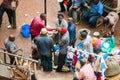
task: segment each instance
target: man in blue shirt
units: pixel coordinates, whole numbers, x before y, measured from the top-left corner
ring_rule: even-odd
[[[100,0],[92,0],[91,7],[91,9],[84,14],[85,19],[88,20],[88,21],[91,25],[92,27],[96,27],[96,21],[103,13],[103,5]]]
[[[70,40],[70,45],[72,45],[74,47],[76,40],[76,27],[74,23],[73,22],[73,18],[68,18],[68,29]]]
[[[41,32],[41,36],[40,37],[36,37],[34,40],[34,41],[37,46],[41,59],[41,63],[43,67],[43,70],[46,71],[52,71],[52,57],[53,43],[53,39],[51,37],[47,36],[47,32],[46,28],[42,28]]]

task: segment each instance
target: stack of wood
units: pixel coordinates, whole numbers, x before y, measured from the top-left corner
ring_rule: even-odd
[[[31,74],[31,64],[33,63],[27,60],[25,60],[15,57],[15,64],[13,64],[17,67],[15,68],[10,67],[7,69],[9,69],[11,73],[10,77],[14,79],[21,80],[30,80]]]

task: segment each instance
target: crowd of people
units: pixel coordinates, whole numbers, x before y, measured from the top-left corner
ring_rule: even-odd
[[[43,71],[52,71],[52,66],[54,62],[53,59],[55,52],[55,46],[53,45],[59,45],[59,53],[58,58],[56,72],[62,72],[62,69],[65,63],[66,63],[68,48],[68,46],[72,46],[74,48],[79,47],[75,45],[76,43],[77,38],[76,35],[76,26],[73,19],[72,12],[76,9],[79,15],[79,13],[83,6],[85,6],[85,0],[69,0],[68,4],[67,5],[67,11],[69,12],[69,16],[66,21],[63,14],[62,13],[58,13],[57,18],[55,21],[55,27],[48,27],[44,24],[44,20],[46,20],[46,15],[45,13],[41,13],[39,17],[34,17],[30,24],[30,27],[29,32],[30,30],[32,44],[34,44],[34,48],[32,45],[33,52],[32,50],[32,58],[37,60],[39,59],[41,60],[41,64],[43,68]],[[79,79],[86,80],[96,80],[97,78],[94,72],[92,63],[94,62],[93,59],[94,56],[89,54],[87,57],[83,56],[82,60],[80,56],[77,59],[81,65],[81,67],[73,69],[73,70],[76,74],[74,80],[81,80]],[[101,34],[98,32],[94,33],[95,37],[96,38],[92,38],[90,34],[90,30],[86,29],[80,29],[78,32],[81,45],[81,50],[85,51],[89,53],[97,53],[95,52],[100,50],[96,49],[96,47],[100,49],[100,45],[102,41],[99,36]],[[102,16],[103,12],[103,5],[100,0],[92,0],[90,4],[91,4],[91,8],[87,10],[83,16],[86,21],[86,22],[90,23],[90,26],[95,27],[96,27],[96,22],[99,17]],[[113,38],[114,29],[119,19],[119,17],[117,13],[115,12],[111,12],[103,19],[103,23],[105,27],[105,31],[102,32],[106,34],[106,38],[107,37]],[[15,36],[14,35],[10,35],[8,39],[6,39],[4,43],[5,47],[9,53],[16,54],[19,50],[22,51],[22,49],[19,49],[15,43],[14,44],[15,38]],[[0,18],[2,22],[2,16],[4,11],[6,11],[8,15],[9,19],[10,25],[12,25],[11,16],[12,18],[11,11],[13,10],[11,7],[11,2],[14,0],[3,0],[3,2],[0,7]],[[61,10],[58,12],[62,12],[66,11],[64,4],[64,0],[59,0]],[[15,60],[14,57],[10,56],[10,64],[13,64],[14,60]],[[78,51],[75,51],[75,56],[81,55],[76,53]],[[15,0],[17,5],[16,4],[16,8],[18,4],[18,0]],[[52,36],[48,35],[49,32],[52,32]],[[78,61],[73,61],[74,63]],[[35,57],[40,56],[37,58]],[[98,79],[101,80],[103,79]],[[0,23],[1,26],[1,22]]]

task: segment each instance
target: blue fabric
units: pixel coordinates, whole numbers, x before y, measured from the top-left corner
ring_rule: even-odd
[[[89,16],[91,13],[89,9],[83,16],[86,18],[87,22],[89,22],[93,28],[94,27],[96,26],[96,22],[97,20],[100,16],[101,15],[95,16],[93,16],[89,17]]]
[[[110,54],[106,53],[103,55],[103,59],[106,60],[109,55]]]
[[[83,42],[79,42],[77,45],[77,49],[82,49],[83,47]]]
[[[55,46],[54,47],[54,51],[56,51],[60,49],[60,47],[61,46],[57,45]]]
[[[72,0],[72,4],[73,3],[75,4],[73,5],[77,7],[81,5],[81,3],[85,3],[85,0]]]
[[[118,55],[120,55],[120,52],[118,52]]]
[[[91,8],[90,12],[94,14],[95,13],[99,13],[101,16],[103,13],[103,5],[100,0],[97,5],[92,2],[91,4]]]
[[[76,42],[76,26],[72,23],[73,24],[69,24],[68,27],[69,34],[70,38],[71,39],[73,44]]]

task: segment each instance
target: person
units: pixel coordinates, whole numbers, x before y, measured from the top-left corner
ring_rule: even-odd
[[[57,17],[58,19],[55,20],[55,24],[56,28],[59,27],[66,27],[67,28],[68,27],[68,23],[67,22],[64,18],[64,15],[62,14],[58,14]],[[56,33],[54,37],[54,42],[57,43],[58,43],[59,39],[60,41],[59,34],[60,33]]]
[[[58,31],[60,32],[61,38],[59,43],[60,47],[58,59],[58,68],[57,66],[56,72],[61,72],[62,70],[62,68],[65,63],[65,61],[67,53],[67,48],[69,45],[69,33],[66,27],[58,27]]]
[[[13,26],[13,11],[15,11],[18,6],[19,2],[19,0],[3,0],[0,6],[0,26],[1,28],[2,21],[2,17],[4,12],[6,12],[8,16],[9,20],[9,23],[8,28],[12,28]],[[12,7],[12,2],[15,2],[16,4],[16,6],[14,7]]]
[[[58,19],[55,20],[55,26],[58,27],[62,27],[60,26],[65,27],[67,28],[68,26],[67,22],[64,18],[64,15],[59,13],[57,16]]]
[[[111,32],[112,35],[114,32],[115,27],[119,19],[119,17],[118,13],[114,12],[109,12],[107,16],[103,19],[103,23],[105,27],[105,33],[107,33]]]
[[[81,29],[78,31],[80,36],[81,42],[83,42],[83,49],[87,51],[88,52],[92,53],[93,51],[92,39],[90,35],[90,31],[87,29]]]
[[[91,5],[91,9],[89,10],[83,15],[84,17],[87,21],[88,22],[90,23],[91,27],[95,28],[96,26],[96,22],[99,17],[103,14],[103,5],[100,0],[92,0]]]
[[[42,35],[38,37],[37,36],[34,40],[35,45],[36,43],[41,59],[40,57],[41,61],[41,65],[43,66],[43,71],[52,71],[52,56],[53,46],[54,48],[53,43],[53,39],[47,35],[48,32],[46,28],[42,28],[40,34]]]
[[[73,22],[73,18],[68,18],[68,29],[70,40],[70,45],[72,45],[73,49],[75,47],[76,37],[76,27],[74,23]]]
[[[4,44],[6,49],[8,53],[15,54],[19,54],[16,52],[21,51],[22,51],[22,49],[17,47],[18,46],[14,43],[15,39],[15,36],[11,34],[11,36],[10,34],[8,39],[5,39]],[[14,56],[9,55],[10,61],[11,66],[13,64],[15,60]]]
[[[94,71],[91,64],[89,63],[88,63],[82,59],[81,58],[80,65],[81,63],[81,68],[77,71],[75,72],[76,76],[73,80],[92,80],[96,80],[96,75],[95,77]],[[77,79],[75,79],[75,78],[76,78]]]
[[[60,6],[60,10],[57,12],[65,12],[66,10],[64,4],[64,0],[58,0]]]
[[[30,24],[30,28],[31,38],[32,40],[36,37],[40,35],[40,33],[41,29],[45,27],[45,23],[44,25],[43,21],[46,20],[46,14],[45,13],[41,13],[40,16],[41,17],[34,17],[31,23]]]
[[[77,21],[81,20],[80,19],[80,10],[82,9],[85,2],[85,0],[72,0],[72,5],[69,11],[68,15],[69,17],[73,17],[73,11],[76,10],[77,12]]]

